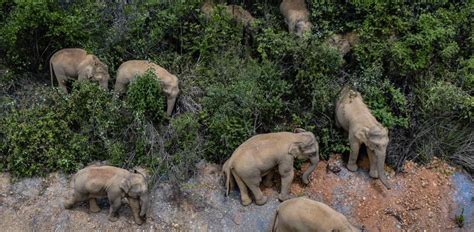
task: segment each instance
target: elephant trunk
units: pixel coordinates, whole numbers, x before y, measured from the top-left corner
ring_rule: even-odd
[[[176,100],[176,96],[169,96],[167,100],[167,115],[170,116],[171,116],[172,112],[173,111]]]
[[[144,193],[144,194],[140,196],[140,216],[143,217],[145,216],[149,206],[149,198],[148,193]]]
[[[108,80],[106,79],[101,81],[100,81],[99,85],[105,90],[108,91]]]
[[[377,165],[378,175],[380,180],[384,185],[387,189],[391,189],[391,187],[387,178],[385,174],[384,167],[385,159],[385,155],[378,156],[377,154]]]
[[[314,153],[314,156],[310,157],[311,164],[308,168],[304,173],[302,177],[303,182],[306,184],[310,183],[309,182],[309,175],[314,171],[316,167],[318,162],[319,162],[319,154],[317,151],[315,155]]]

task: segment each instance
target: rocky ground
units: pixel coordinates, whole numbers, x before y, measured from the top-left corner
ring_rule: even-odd
[[[224,188],[219,166],[202,163],[196,176],[181,187],[180,191],[168,184],[162,183],[152,190],[152,206],[148,214],[147,222],[141,226],[134,224],[130,210],[125,206],[120,211],[120,221],[112,223],[107,220],[107,211],[108,205],[106,200],[101,201],[102,212],[89,215],[86,203],[79,205],[72,210],[64,210],[62,198],[68,191],[68,176],[56,173],[52,174],[45,178],[29,178],[15,181],[6,173],[0,174],[0,228],[4,231],[184,231],[268,231],[274,211],[278,205],[277,195],[278,183],[272,188],[264,189],[264,193],[269,196],[269,202],[263,206],[251,205],[247,207],[241,206],[238,191],[234,191],[229,198],[224,197]],[[312,174],[310,183],[307,187],[302,184],[299,170],[291,189],[293,196],[304,196],[324,202],[347,216],[355,226],[363,226],[369,231],[471,231],[474,227],[474,184],[469,176],[457,171],[445,163],[437,160],[426,166],[419,166],[411,162],[407,162],[403,172],[396,175],[388,169],[393,188],[387,191],[381,183],[368,177],[365,162],[360,163],[361,169],[356,173],[348,172],[339,156],[334,156],[328,161],[320,162],[316,171]],[[459,214],[464,207],[464,228],[459,228],[454,221],[455,215]]]

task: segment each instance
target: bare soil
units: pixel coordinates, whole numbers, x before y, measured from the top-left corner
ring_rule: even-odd
[[[2,231],[268,231],[273,214],[279,203],[277,197],[279,186],[277,177],[273,188],[263,188],[265,194],[269,196],[269,201],[263,206],[251,205],[244,208],[240,203],[239,192],[235,189],[228,198],[224,196],[224,185],[219,165],[200,163],[198,174],[179,188],[166,183],[160,183],[152,191],[151,196],[152,204],[147,216],[147,222],[141,226],[135,225],[129,208],[125,205],[121,208],[119,221],[110,223],[107,219],[108,203],[105,199],[100,202],[102,211],[98,213],[89,213],[87,203],[78,205],[71,210],[64,210],[63,205],[63,196],[67,193],[69,176],[57,173],[51,174],[44,178],[27,178],[13,182],[8,172],[0,174],[0,227]],[[355,225],[371,231],[472,231],[474,215],[472,198],[474,193],[474,184],[470,176],[464,174],[437,159],[424,167],[411,162],[405,163],[404,172],[395,175],[393,171],[387,169],[392,186],[392,190],[387,190],[379,181],[369,178],[365,159],[360,162],[360,169],[356,172],[347,171],[340,155],[334,155],[327,161],[321,161],[316,170],[311,176],[310,184],[306,186],[301,182],[301,173],[308,165],[303,165],[302,170],[298,171],[291,189],[292,196],[304,196],[324,202],[345,215]],[[454,221],[455,215],[461,212],[464,207],[464,228],[459,228]]]

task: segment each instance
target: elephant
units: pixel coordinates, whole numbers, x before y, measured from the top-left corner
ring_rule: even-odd
[[[232,18],[234,20],[238,23],[243,25],[247,27],[250,27],[252,23],[256,20],[255,19],[249,12],[240,6],[231,4],[232,5],[225,5],[224,8],[225,10]],[[205,1],[201,8],[201,11],[209,18],[214,11],[215,6],[212,1],[207,0],[209,1]]]
[[[339,50],[340,51],[342,55],[346,55],[358,42],[358,36],[356,32],[348,32],[350,33],[342,34],[335,34],[330,37],[326,40],[329,46]]]
[[[376,119],[372,114],[364,102],[360,93],[352,89],[348,86],[345,86],[341,91],[336,103],[336,126],[341,127],[347,132],[351,150],[347,167],[351,171],[357,171],[358,167],[356,163],[358,156],[361,144],[366,144],[370,165],[369,175],[373,178],[379,178],[386,188],[391,189],[384,171],[384,166],[387,146],[389,142],[388,130],[380,123]]]
[[[121,64],[117,71],[117,75],[116,82],[114,87],[114,91],[120,95],[126,92],[128,84],[136,77],[144,74],[148,69],[153,69],[155,74],[160,81],[164,92],[167,98],[167,115],[171,116],[179,91],[178,82],[178,78],[160,66],[152,62],[144,60],[130,60]]]
[[[280,11],[285,18],[285,21],[288,26],[288,31],[291,33],[295,33],[298,37],[302,37],[305,33],[311,31],[312,25],[309,20],[310,13],[307,8],[304,0],[282,0],[280,7]]]
[[[271,186],[273,173],[274,168],[278,168],[281,178],[281,192],[279,195],[279,200],[283,201],[289,198],[288,194],[290,185],[294,177],[293,163],[295,158],[303,160],[309,159],[311,163],[310,167],[304,172],[302,179],[305,184],[309,184],[309,176],[315,169],[319,160],[319,146],[313,133],[297,128],[294,133],[288,132],[279,132],[255,135],[240,145],[223,165],[223,172],[226,178],[226,195],[227,197],[231,188],[235,180],[240,190],[242,203],[245,207],[253,202],[249,196],[248,187],[252,192],[257,205],[262,205],[266,203],[267,197],[263,195],[259,187],[262,177],[265,177],[265,186]]]
[[[65,94],[67,93],[66,82],[68,80],[73,80],[77,78],[79,81],[86,80],[91,80],[98,81],[100,86],[104,89],[108,91],[108,82],[110,78],[108,71],[108,66],[102,62],[93,54],[88,54],[85,50],[78,48],[67,48],[58,51],[51,56],[50,61],[50,66],[51,82],[53,86],[53,77],[56,76],[59,86]]]
[[[344,215],[338,212],[327,205],[326,204],[303,197],[298,197],[284,202],[279,205],[275,213],[272,221],[271,230],[273,232],[304,232],[308,231],[319,232],[351,232],[362,231],[350,223]]]
[[[131,172],[124,169],[111,166],[103,166],[91,165],[80,170],[72,177],[71,184],[72,193],[65,198],[64,203],[65,209],[71,209],[75,203],[87,200],[89,201],[89,207],[91,212],[96,212],[100,211],[95,198],[107,196],[110,204],[109,216],[108,217],[110,221],[118,221],[118,211],[124,199],[127,201],[131,209],[136,223],[140,225],[144,222],[142,218],[145,217],[149,206],[147,182],[148,175],[144,169],[136,168]]]

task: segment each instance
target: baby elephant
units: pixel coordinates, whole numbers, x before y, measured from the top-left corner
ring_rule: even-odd
[[[118,214],[117,212],[121,205],[123,198],[126,198],[134,216],[135,222],[139,225],[143,223],[142,217],[145,217],[149,205],[147,185],[146,181],[147,177],[145,170],[137,168],[130,172],[127,170],[110,166],[89,166],[79,171],[72,177],[71,186],[73,193],[65,199],[64,205],[66,209],[70,209],[75,203],[88,200],[91,213],[100,211],[95,198],[107,196],[110,204],[109,221],[118,221]]]
[[[136,77],[144,74],[148,69],[153,69],[156,76],[160,80],[163,91],[167,98],[167,115],[170,116],[171,115],[179,92],[178,83],[178,78],[160,66],[154,63],[144,60],[130,60],[122,63],[118,69],[117,74],[116,82],[114,87],[114,91],[119,94],[123,94],[127,89],[128,84]]]
[[[342,55],[346,55],[358,42],[359,39],[357,33],[353,32],[348,32],[350,33],[342,34],[335,34],[330,37],[326,40],[329,46],[339,50]]]
[[[385,174],[384,167],[387,147],[389,142],[388,130],[374,117],[367,106],[364,102],[360,93],[351,89],[349,86],[345,86],[341,92],[336,104],[336,126],[341,127],[348,132],[349,141],[351,150],[347,167],[350,171],[357,171],[358,167],[356,162],[359,154],[360,145],[365,144],[366,146],[370,164],[370,168],[369,175],[374,178],[379,178],[386,188],[390,189],[391,187]]]
[[[288,30],[290,33],[294,33],[301,38],[307,31],[311,31],[312,24],[310,23],[309,18],[310,13],[307,8],[304,0],[282,0],[280,7],[280,11],[283,15],[285,17],[285,21],[288,26]]]
[[[66,82],[68,80],[72,80],[76,79],[81,80],[91,80],[98,81],[100,85],[103,89],[108,90],[108,82],[110,78],[107,65],[101,62],[95,55],[89,54],[83,49],[75,48],[61,49],[53,55],[50,60],[50,66],[51,82],[53,82],[53,78],[55,75],[59,86],[65,93],[67,93]]]
[[[252,23],[256,20],[255,19],[249,12],[242,7],[238,5],[225,5],[224,10],[226,12],[232,17],[232,19],[241,24],[247,27],[250,27]],[[212,2],[212,1],[207,0],[209,1],[205,1],[201,8],[201,10],[207,18],[210,18],[214,12],[216,7]]]
[[[271,228],[272,232],[304,232],[308,231],[321,232],[352,232],[361,231],[361,230],[351,225],[345,216],[325,204],[302,197],[291,199],[280,204],[274,216]]]
[[[242,203],[244,206],[249,205],[252,201],[250,198],[247,187],[251,189],[257,205],[261,205],[265,204],[267,199],[262,193],[259,187],[263,176],[266,176],[265,183],[266,186],[271,186],[273,173],[272,171],[277,167],[281,177],[281,192],[278,198],[282,201],[288,199],[289,188],[294,176],[293,163],[295,158],[304,160],[309,158],[311,162],[311,166],[306,170],[302,177],[304,183],[308,183],[310,174],[314,171],[319,160],[319,149],[318,144],[313,133],[297,128],[294,133],[284,132],[262,134],[254,136],[246,141],[237,148],[229,159],[223,164],[223,171],[226,177],[226,196],[227,196],[234,179],[240,190]]]

